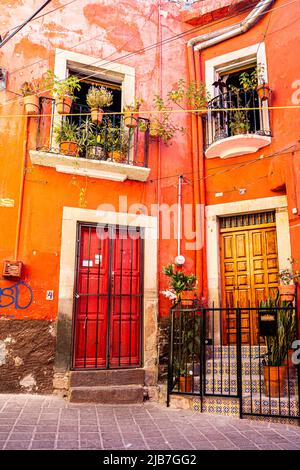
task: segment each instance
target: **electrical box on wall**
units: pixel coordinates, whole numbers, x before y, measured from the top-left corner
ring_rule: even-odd
[[[10,261],[6,260],[5,262],[4,260],[3,271],[3,276],[6,278],[19,278],[21,277],[23,264],[21,261]]]

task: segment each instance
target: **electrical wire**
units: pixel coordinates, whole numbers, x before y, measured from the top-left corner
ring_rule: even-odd
[[[93,66],[101,62],[101,66],[109,65],[120,60],[131,57],[144,52],[148,52],[150,50],[159,46],[161,42],[157,42],[151,45],[145,47],[112,60],[107,62],[103,64],[106,59],[99,59],[88,65]],[[207,25],[204,26],[192,28],[189,30],[171,37],[165,39],[161,41],[163,45],[190,34],[196,30],[207,29]],[[213,27],[217,24],[228,20],[229,18],[234,17],[252,8],[248,6],[248,7],[237,12],[230,17],[224,18],[217,22],[214,22]],[[268,11],[267,13],[284,7],[294,3],[299,0],[292,0],[292,1],[274,8]],[[20,101],[20,99],[15,99],[9,100],[4,103],[0,104],[1,107],[5,105],[13,102]],[[83,78],[90,78],[98,74],[96,72]],[[41,91],[42,92],[50,91],[50,89],[46,89]],[[45,59],[41,59],[42,62]],[[261,13],[262,15],[266,13]]]
[[[281,110],[300,109],[300,105],[284,105],[282,106],[262,106],[247,108],[240,107],[238,108],[214,108],[212,112],[244,111],[267,110]],[[3,118],[15,118],[30,117],[45,117],[66,116],[70,117],[81,116],[90,116],[90,111],[85,113],[73,113],[59,114],[61,113],[37,114],[32,115],[28,114],[14,114],[0,115],[0,119]],[[150,110],[140,110],[139,113],[141,115],[163,114],[167,113],[170,114],[197,113],[207,111],[207,108],[202,108],[198,109],[178,109],[158,110],[154,109]],[[134,114],[134,111],[120,111],[116,112],[103,112],[102,114],[103,116],[124,115],[125,113]]]
[[[299,140],[298,142],[287,147],[279,151],[273,153],[266,156],[261,156],[255,159],[247,161],[237,165],[236,167],[227,169],[226,170],[214,173],[211,173],[201,178],[197,179],[197,181],[205,180],[209,178],[233,171],[252,164],[256,163],[256,162],[279,156],[290,152],[292,148],[295,150],[291,151],[295,153],[299,151],[299,150],[295,148],[299,143]],[[190,172],[182,172],[178,174],[168,175],[160,178],[160,180],[171,178],[177,178],[181,175],[183,176],[192,175],[198,172]],[[149,183],[155,182],[157,180],[152,178],[149,181]]]

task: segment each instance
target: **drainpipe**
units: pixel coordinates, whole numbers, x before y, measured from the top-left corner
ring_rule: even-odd
[[[175,258],[175,262],[177,265],[181,265],[185,263],[185,259],[181,254],[181,249],[182,227],[182,187],[183,177],[181,174],[178,178],[178,194],[177,215],[177,257]]]
[[[205,210],[205,198],[204,161],[203,130],[203,123],[201,117],[197,117],[191,112],[192,127],[191,125],[192,143],[192,156],[193,186],[194,204],[198,211],[201,203],[202,206],[200,227],[203,226],[203,248],[196,251],[196,273],[199,280],[199,286],[202,296],[207,299],[207,276],[205,276],[205,286],[204,283],[204,269],[206,264],[205,237],[206,233]],[[195,80],[198,82],[201,80],[200,51],[246,32],[254,26],[267,12],[274,0],[260,0],[257,4],[244,20],[234,25],[225,27],[210,33],[207,33],[190,39],[187,44],[187,51],[190,82]]]

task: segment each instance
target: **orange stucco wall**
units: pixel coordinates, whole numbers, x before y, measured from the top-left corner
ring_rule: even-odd
[[[185,21],[181,10],[175,4],[162,2],[160,16],[157,0],[129,0],[98,2],[91,0],[66,7],[30,23],[0,50],[0,65],[8,70],[8,88],[0,93],[0,197],[14,199],[14,207],[0,207],[0,260],[13,259],[16,246],[18,211],[22,208],[18,257],[25,265],[23,280],[32,288],[34,299],[30,308],[24,311],[6,308],[0,309],[0,314],[12,315],[16,318],[45,319],[55,320],[57,312],[62,210],[64,206],[79,207],[79,189],[86,186],[86,208],[95,209],[102,203],[115,204],[118,211],[118,195],[128,196],[128,204],[142,203],[149,207],[158,202],[173,205],[177,197],[177,175],[186,173],[187,178],[183,187],[183,203],[193,203],[192,179],[198,175],[192,175],[190,117],[182,113],[174,116],[175,121],[188,129],[185,135],[178,133],[169,146],[151,141],[149,163],[151,174],[147,183],[129,181],[118,183],[90,178],[77,177],[77,185],[72,184],[72,176],[57,173],[54,169],[31,165],[28,152],[34,145],[36,118],[31,118],[26,129],[26,117],[15,117],[23,112],[22,100],[16,94],[24,81],[39,77],[54,65],[55,48],[71,50],[100,59],[114,60],[136,68],[136,94],[145,100],[142,110],[151,110],[153,95],[162,91],[164,98],[174,82],[181,78],[188,79],[186,36],[144,51],[145,47],[195,27]],[[239,169],[233,167],[262,155],[268,156],[298,142],[300,110],[271,110],[272,144],[256,154],[224,160],[218,158],[205,161],[206,181],[206,203],[211,204],[278,195],[272,191],[275,177],[287,185],[293,257],[300,259],[300,246],[299,217],[291,214],[291,207],[300,207],[297,191],[300,161],[299,152],[266,159]],[[269,82],[272,89],[272,106],[291,105],[295,80],[299,79],[299,61],[296,54],[299,42],[298,23],[300,15],[300,6],[297,2],[286,6],[284,0],[277,0],[271,14],[262,19],[255,27],[245,34],[205,50],[200,57],[203,77],[205,60],[265,40]],[[11,28],[29,16],[41,3],[37,0],[3,0],[5,7],[1,13],[6,29]],[[159,241],[159,268],[173,260],[177,253],[177,241],[173,239]],[[201,26],[201,30],[192,32],[190,36],[201,34],[236,22],[245,17],[245,13],[228,19],[218,19],[216,23]],[[187,269],[193,271],[195,252],[185,252]],[[168,313],[169,301],[160,297],[160,314]],[[20,191],[24,160],[25,172],[23,201],[20,207]],[[54,290],[54,301],[46,301],[46,290]],[[0,278],[0,288],[14,283]],[[240,195],[237,190],[240,186],[247,189],[246,195]],[[56,0],[45,11],[62,5]],[[224,192],[222,200],[215,198],[215,192]],[[158,290],[166,285],[165,279],[160,279]],[[231,167],[229,172],[220,172]]]

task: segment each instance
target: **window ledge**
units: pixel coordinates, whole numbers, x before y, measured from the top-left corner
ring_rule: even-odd
[[[81,158],[68,156],[41,151],[31,150],[30,155],[31,161],[34,165],[38,165],[55,168],[57,172],[82,176],[88,176],[93,178],[104,179],[115,181],[119,181],[132,180],[146,182],[150,173],[150,169],[148,168],[102,160],[92,160]]]
[[[240,156],[257,152],[261,148],[271,144],[271,137],[263,135],[255,134],[241,134],[218,140],[209,146],[206,151],[205,155],[208,159],[217,157],[222,158],[229,158],[237,156]]]

